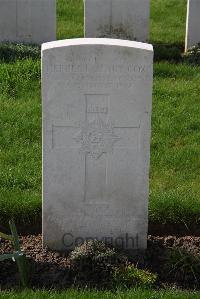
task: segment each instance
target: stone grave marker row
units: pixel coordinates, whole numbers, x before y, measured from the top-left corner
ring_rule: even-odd
[[[145,42],[148,40],[149,30],[150,0],[84,0],[85,14],[84,12],[85,28],[85,37],[94,38],[115,38]],[[56,0],[0,0],[0,41],[17,42],[39,44],[50,41],[56,40]],[[185,51],[193,46],[197,45],[200,41],[200,0],[188,0],[187,5],[186,37],[185,40]]]
[[[85,37],[106,37],[142,41],[146,41],[148,37],[149,25],[149,20],[150,0],[85,0]],[[39,44],[50,41],[56,40],[56,0],[0,0],[0,41],[19,42],[26,43]]]

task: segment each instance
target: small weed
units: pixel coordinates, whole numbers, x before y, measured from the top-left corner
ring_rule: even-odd
[[[0,262],[6,260],[11,259],[14,261],[16,261],[18,268],[20,276],[21,283],[23,287],[27,287],[29,282],[29,278],[30,272],[29,265],[26,257],[22,251],[21,250],[20,244],[16,227],[13,221],[9,221],[9,222],[11,233],[11,235],[7,235],[3,233],[0,232],[0,238],[11,241],[13,244],[13,246],[15,251],[12,253],[4,254],[0,255]]]
[[[110,282],[111,274],[113,267],[126,261],[126,257],[123,256],[117,253],[114,248],[109,247],[105,243],[95,240],[91,240],[89,241],[85,241],[82,245],[78,246],[71,252],[70,257],[71,266],[74,273],[76,282],[80,283],[84,282],[88,282],[88,283],[93,285],[97,283],[101,280],[101,285],[108,285]]]
[[[187,51],[184,55],[184,60],[189,63],[196,65],[200,65],[200,42],[198,45],[193,47]]]
[[[193,255],[187,251],[183,249],[170,249],[168,253],[166,267],[166,272],[169,276],[173,276],[178,280],[188,281],[189,280],[195,284],[198,285],[200,282],[200,257],[198,256]]]
[[[143,287],[141,288],[152,287],[156,282],[157,278],[157,274],[154,274],[146,270],[143,270],[139,269],[133,265],[129,264],[129,265],[122,266],[120,267],[116,267],[113,272],[113,283],[118,287],[126,288],[137,287]]]
[[[39,59],[40,57],[40,47],[35,45],[14,44],[15,43],[1,43],[0,46],[0,61],[8,63],[13,62],[19,59],[25,59],[29,58],[34,59]]]

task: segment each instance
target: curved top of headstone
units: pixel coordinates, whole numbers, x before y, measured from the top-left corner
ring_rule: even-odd
[[[106,45],[124,47],[137,48],[142,50],[153,51],[153,46],[150,44],[133,41],[117,39],[101,38],[79,38],[77,39],[69,39],[56,41],[44,43],[42,45],[42,51],[50,49],[64,47],[80,45]]]

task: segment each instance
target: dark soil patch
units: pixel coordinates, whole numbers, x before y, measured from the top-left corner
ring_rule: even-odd
[[[196,236],[200,236],[200,226],[199,224],[195,224],[187,225],[181,224],[175,223],[177,224],[171,223],[162,224],[154,223],[149,223],[149,235],[160,236],[165,236],[169,235],[181,237],[186,236],[191,236],[189,235]]]
[[[191,288],[200,289],[200,277],[199,272],[194,274],[190,267],[181,268],[182,265],[180,263],[180,270],[177,266],[174,271],[172,266],[169,271],[169,252],[176,249],[177,251],[182,250],[187,253],[192,257],[200,259],[200,237],[189,236],[183,237],[168,236],[166,237],[153,236],[149,235],[148,240],[148,248],[145,254],[139,254],[134,257],[129,257],[129,260],[135,264],[137,264],[139,268],[146,269],[158,274],[158,285],[166,286],[171,285],[186,288]],[[71,270],[70,262],[66,253],[53,252],[42,248],[42,240],[41,235],[28,235],[20,238],[22,243],[22,248],[29,259],[31,266],[31,286],[39,288],[52,288],[63,289],[75,285],[74,277]],[[16,265],[11,259],[0,263],[0,289],[6,289],[16,287],[19,279]],[[0,254],[14,251],[9,241],[1,240],[0,247]],[[98,285],[102,285],[100,281]]]
[[[169,235],[178,236],[186,236],[191,235],[196,236],[200,236],[200,224],[188,224],[187,226],[183,224],[175,223],[177,224],[171,223],[162,224],[156,223],[149,223],[149,232],[148,230],[149,235],[160,236],[165,236]],[[21,225],[16,220],[15,222],[18,232],[22,235],[34,234],[35,235],[41,234],[42,230],[41,216],[40,218],[39,216],[35,224],[31,224]],[[0,231],[4,232],[9,234],[10,232],[9,225],[3,226],[0,223]]]

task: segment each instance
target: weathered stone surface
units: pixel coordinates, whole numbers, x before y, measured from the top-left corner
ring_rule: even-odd
[[[100,38],[104,37],[109,38],[115,38],[131,40],[136,40],[142,42],[146,42],[148,38],[149,32],[150,5],[150,0],[84,0],[85,6],[85,37],[92,38]]]
[[[150,132],[152,89],[152,74],[153,50],[151,45],[136,42],[101,38],[103,39],[82,39],[66,40],[42,44],[42,81],[43,103],[43,238],[44,244],[51,248],[60,250],[73,248],[77,243],[91,237],[110,242],[128,249],[145,248],[147,239],[148,207],[148,194],[150,142]]]
[[[3,41],[38,44],[54,40],[56,40],[56,4],[55,0],[0,0],[0,41]]]
[[[196,44],[200,43],[200,1],[198,0],[188,0],[187,5],[187,14],[186,31],[185,50],[186,51],[193,46],[198,45]]]

